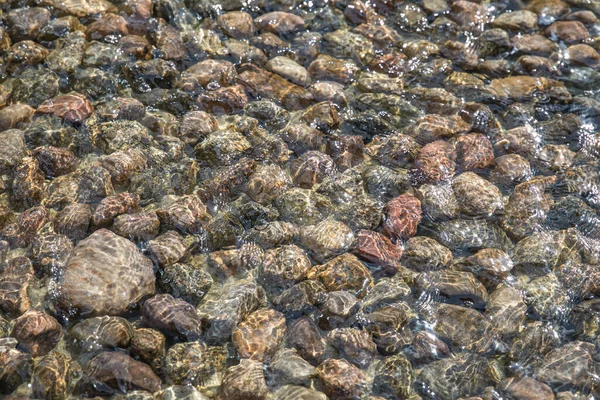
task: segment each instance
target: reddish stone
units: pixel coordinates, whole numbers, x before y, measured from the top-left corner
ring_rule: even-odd
[[[480,169],[489,167],[494,164],[494,153],[492,145],[488,138],[484,135],[480,134],[467,134],[459,136],[455,145],[456,149],[458,167],[463,171],[469,171],[475,169]]]
[[[37,110],[37,113],[48,114],[53,114],[71,123],[80,123],[90,116],[93,111],[93,107],[86,97],[76,92],[71,92],[71,93],[55,97],[42,103]]]
[[[353,252],[359,257],[367,261],[382,266],[387,272],[394,273],[398,271],[400,264],[400,259],[403,253],[402,249],[391,242],[390,239],[380,233],[368,230],[360,230],[356,236],[356,245]]]
[[[415,161],[415,167],[418,179],[431,182],[441,182],[449,179],[454,176],[455,170],[456,151],[453,145],[445,141],[439,140],[428,144],[421,149]]]
[[[417,198],[409,194],[403,194],[391,200],[385,207],[385,216],[383,226],[384,232],[390,237],[395,239],[397,238],[406,239],[415,235],[417,231],[417,227],[421,220],[422,215],[421,204]]]

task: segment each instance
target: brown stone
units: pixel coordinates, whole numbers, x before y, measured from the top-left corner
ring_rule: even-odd
[[[129,33],[126,20],[122,16],[110,13],[100,14],[98,18],[87,27],[87,34],[90,40],[101,40],[108,36],[117,37],[126,35]]]
[[[256,28],[251,15],[245,12],[237,11],[233,11],[220,15],[216,21],[225,34],[236,39],[248,39],[253,36]]]
[[[139,206],[140,198],[138,194],[134,193],[135,194],[124,192],[117,195],[105,197],[96,208],[93,214],[92,219],[93,224],[98,227],[105,227],[110,225],[113,221],[118,216],[137,209]]]
[[[14,317],[18,317],[27,311],[31,307],[31,302],[29,297],[28,290],[34,279],[34,271],[30,260],[24,257],[18,257],[11,260],[6,268],[0,274],[0,309],[9,315]]]
[[[272,32],[283,36],[303,30],[305,26],[304,21],[302,18],[293,14],[279,11],[276,11],[261,15],[254,20],[258,28],[263,31]]]
[[[93,395],[108,395],[118,393],[122,391],[143,390],[153,393],[158,391],[161,387],[161,380],[152,370],[149,366],[141,362],[135,360],[129,356],[121,352],[102,352],[91,360],[84,368],[84,376],[79,384],[83,387],[84,394]]]
[[[568,44],[572,44],[581,42],[587,40],[590,36],[588,31],[582,23],[578,21],[556,21],[545,30],[546,36],[553,40],[559,41],[563,41]]]
[[[263,362],[269,359],[273,356],[285,333],[285,324],[286,320],[283,314],[274,310],[267,309],[265,310],[259,310],[247,316],[233,331],[232,336],[232,340],[237,352],[241,357]]]
[[[325,393],[332,398],[343,399],[347,399],[358,398],[367,391],[367,379],[364,373],[356,367],[344,360],[336,359],[328,359],[317,367],[317,375],[323,384]]]
[[[480,134],[466,134],[458,137],[455,145],[457,157],[457,167],[462,171],[470,171],[476,169],[482,169],[494,165],[494,153],[492,145],[488,138],[484,135]]]
[[[388,273],[393,274],[400,268],[400,259],[402,256],[402,248],[392,243],[389,238],[377,232],[366,230],[361,230],[356,235],[356,243],[354,249],[354,253],[367,261],[383,267]]]
[[[45,355],[53,349],[61,339],[63,335],[62,327],[57,320],[46,313],[34,310],[30,310],[19,317],[15,322],[11,335],[18,340],[22,349],[36,357]]]
[[[386,204],[385,211],[385,215],[383,224],[384,232],[390,237],[394,239],[406,239],[415,235],[417,231],[418,224],[420,223],[422,213],[420,201],[415,197],[409,194],[405,194],[395,198]]]
[[[63,119],[67,122],[74,123],[82,123],[86,118],[90,116],[93,111],[93,107],[86,97],[76,92],[71,92],[71,93],[55,97],[42,103],[38,108],[36,112],[42,114],[53,114]]]
[[[246,359],[242,359],[238,365],[229,368],[225,373],[221,387],[224,398],[234,400],[262,400],[266,399],[269,392],[265,379],[263,369],[263,364],[257,361]]]
[[[373,279],[369,271],[362,262],[357,259],[353,254],[345,253],[322,265],[314,267],[307,276],[308,279],[315,279],[321,282],[326,287],[328,291],[347,290],[354,294],[361,299],[373,285]]]
[[[418,180],[435,183],[450,180],[454,175],[456,165],[455,161],[457,156],[454,146],[450,143],[443,141],[435,141],[424,146],[419,152],[414,164]]]
[[[67,149],[50,146],[43,146],[37,148],[32,152],[32,156],[37,159],[41,170],[42,170],[47,178],[52,178],[74,172],[78,164],[78,160],[72,152]]]

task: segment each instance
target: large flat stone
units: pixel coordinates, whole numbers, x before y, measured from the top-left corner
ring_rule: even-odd
[[[155,278],[151,260],[145,257],[133,243],[106,229],[100,229],[78,244],[74,249],[69,258],[66,266],[59,279],[58,286],[57,306],[70,315],[92,316],[97,315],[120,315],[132,308],[143,298],[155,294]]]

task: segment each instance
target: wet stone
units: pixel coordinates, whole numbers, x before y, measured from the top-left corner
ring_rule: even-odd
[[[532,399],[536,398],[545,399],[551,399],[555,398],[551,388],[545,384],[528,377],[522,378],[507,378],[499,383],[498,387],[500,391],[514,397],[525,399]]]
[[[9,127],[5,126],[1,138],[2,150],[0,150],[0,165],[3,170],[9,170],[18,165],[26,154],[27,149],[23,132],[17,129],[13,129],[5,130]],[[7,109],[5,107],[0,113],[0,114]],[[3,119],[0,115],[0,121]]]
[[[508,278],[513,268],[514,264],[510,256],[500,249],[488,248],[479,251],[475,254],[467,258],[464,262],[459,264],[458,268],[462,270],[472,272],[487,288],[494,287],[500,282]]]
[[[32,153],[32,156],[38,161],[39,167],[44,173],[47,178],[52,178],[74,172],[77,166],[78,162],[73,153],[66,149],[52,146],[37,147]]]
[[[13,200],[18,204],[25,208],[33,207],[40,204],[44,196],[44,175],[40,169],[39,163],[36,158],[28,157],[24,157],[22,163],[14,171],[13,183],[12,188]]]
[[[259,362],[247,359],[242,359],[238,365],[229,368],[225,373],[222,386],[223,394],[226,398],[234,400],[250,399],[257,400],[266,399],[269,392],[266,383],[263,371],[263,365]]]
[[[29,381],[32,370],[32,360],[30,355],[2,345],[0,348],[0,366],[3,366],[0,370],[0,393],[8,395],[23,383]]]
[[[367,390],[367,386],[366,377],[363,372],[346,361],[339,359],[329,359],[320,364],[317,370],[317,375],[323,384],[326,394],[334,398],[349,398],[358,397]]]
[[[259,268],[262,279],[270,286],[272,285],[283,288],[288,287],[304,279],[306,275],[312,267],[310,259],[302,249],[294,245],[288,245],[272,250],[268,250]]]
[[[450,355],[450,350],[447,344],[439,338],[432,332],[423,330],[416,333],[415,335],[409,351],[411,358],[420,363],[427,363],[444,358]]]
[[[159,236],[154,240],[149,241],[148,246],[148,250],[153,260],[160,267],[164,267],[178,262],[185,254],[187,250],[186,246],[185,246],[183,237],[175,231],[169,231]]]
[[[259,29],[265,31],[272,32],[283,36],[294,33],[304,29],[304,22],[302,18],[290,13],[282,12],[271,12],[256,18],[254,21]]]
[[[265,299],[265,294],[263,288],[253,283],[243,281],[237,284],[232,284],[224,288],[223,292],[215,299],[211,299],[199,307],[198,313],[206,327],[205,338],[209,343],[222,343],[228,341],[234,328],[248,315],[259,308],[263,303]]]
[[[142,255],[132,242],[104,229],[95,232],[76,246],[71,254],[58,283],[58,298],[55,303],[66,312],[75,312],[85,315],[93,314],[116,315],[121,314],[144,297],[153,294],[155,289],[155,280],[151,261]],[[96,295],[92,300],[90,293]],[[123,280],[123,274],[128,277]]]
[[[360,304],[356,297],[347,291],[333,291],[325,294],[325,300],[319,306],[322,315],[319,321],[319,326],[326,330],[343,326],[346,322],[358,312],[360,308]]]
[[[435,229],[436,233],[436,238],[445,246],[456,251],[462,249],[476,250],[489,247],[504,250],[512,247],[512,243],[505,233],[496,225],[492,223],[479,220],[459,219],[440,223]]]
[[[296,84],[302,86],[308,86],[311,82],[309,75],[306,69],[291,59],[284,56],[278,56],[269,60],[265,66],[266,69],[270,71],[278,74]]]
[[[494,167],[490,172],[490,181],[496,184],[508,186],[516,184],[526,180],[532,176],[531,166],[527,160],[518,154],[508,154],[503,156],[496,158]]]
[[[368,367],[377,356],[377,347],[371,338],[371,335],[365,330],[361,330],[353,328],[338,328],[328,333],[326,337],[333,347],[337,349],[344,358],[356,365],[362,368]]]
[[[34,272],[30,260],[24,257],[18,257],[12,259],[0,274],[0,309],[7,314],[14,317],[18,317],[27,311],[31,305],[31,301],[28,292],[28,290],[34,279]]]
[[[589,33],[583,24],[578,21],[558,21],[547,27],[544,33],[547,37],[554,41],[563,41],[568,44],[574,44],[585,40],[589,38]]]
[[[399,268],[399,263],[403,253],[402,248],[395,245],[385,236],[376,232],[367,230],[360,230],[356,236],[356,244],[353,251],[359,257],[367,261],[383,267],[388,272],[393,275]]]
[[[449,180],[454,175],[456,166],[456,151],[453,145],[447,142],[441,141],[436,141],[426,145],[419,151],[414,164],[417,178],[428,182],[437,183]]]
[[[343,223],[331,219],[327,219],[318,224],[306,227],[300,233],[300,242],[302,246],[306,248],[317,261],[325,261],[334,257],[348,250],[353,243],[355,239],[354,235],[350,229]]]
[[[33,107],[38,107],[45,101],[57,95],[59,90],[59,77],[55,73],[48,69],[35,69],[31,68],[25,70],[13,85],[12,97],[14,101],[28,104]]]
[[[7,62],[9,70],[15,70],[27,65],[36,65],[41,63],[45,60],[49,53],[49,51],[44,47],[30,40],[25,40],[13,44],[7,52]]]
[[[308,66],[308,71],[313,81],[317,81],[321,80],[326,81],[332,81],[346,84],[354,80],[355,76],[358,71],[358,67],[353,63],[344,61],[344,60],[325,55],[321,55]]]
[[[69,329],[69,336],[74,340],[74,344],[82,350],[86,352],[93,352],[105,348],[109,349],[116,348],[127,348],[133,335],[133,328],[129,322],[123,318],[117,317],[103,316],[105,317],[97,317],[84,320],[78,323]]]
[[[14,137],[16,133],[20,133],[20,131],[12,130],[12,128],[21,128],[25,123],[29,122],[35,111],[31,106],[19,103],[15,103],[3,108],[0,112],[0,129],[3,131],[11,130],[8,132],[2,134],[8,136],[3,140],[15,140]]]
[[[114,196],[105,197],[96,208],[91,218],[94,225],[100,227],[109,226],[113,221],[118,216],[134,210],[139,206],[139,195],[125,192]]]
[[[346,253],[331,260],[325,264],[314,267],[309,273],[307,278],[317,280],[324,284],[329,291],[342,290],[347,290],[356,295],[357,297],[362,298],[373,284],[373,279],[368,269],[354,255]]]
[[[495,325],[502,335],[509,335],[514,334],[520,331],[522,323],[524,322],[527,310],[522,294],[519,290],[504,284],[499,284],[490,295],[489,304],[485,313]]]
[[[158,398],[162,400],[174,400],[178,399],[193,400],[205,400],[206,398],[199,390],[193,387],[189,386],[178,385],[174,385],[167,388],[161,391],[157,394]]]
[[[148,300],[144,303],[143,310],[144,322],[149,326],[160,330],[170,335],[185,338],[188,340],[195,340],[200,337],[202,326],[201,320],[193,306],[185,301],[175,298],[168,294],[159,294]]]
[[[18,216],[15,223],[7,226],[5,228],[2,232],[2,236],[10,243],[12,247],[18,247],[22,248],[30,245],[38,232],[48,220],[49,214],[47,209],[42,206],[36,206],[26,210]]]
[[[70,356],[59,352],[51,352],[51,353],[39,359],[34,366],[32,380],[32,392],[35,397],[45,398],[53,400],[57,400],[67,398],[74,370]]]
[[[433,329],[439,336],[448,340],[454,349],[460,349],[485,354],[493,351],[497,341],[499,340],[498,332],[489,319],[478,311],[473,309],[455,305],[440,303],[434,307],[435,311],[432,317]]]
[[[78,93],[72,91],[72,93],[55,97],[42,103],[35,112],[45,114],[43,113],[53,114],[63,119],[67,122],[74,123],[82,123],[93,111],[93,107],[85,97]]]
[[[32,245],[32,260],[37,273],[47,274],[51,274],[64,268],[69,255],[73,249],[73,245],[70,239],[64,235],[58,235],[51,233],[42,233],[34,238]]]
[[[448,400],[456,398],[479,394],[486,386],[495,384],[497,379],[497,366],[494,366],[494,361],[489,361],[483,357],[467,353],[454,358],[440,360],[429,364],[424,368],[420,372],[416,379],[417,384],[422,384],[425,390],[431,393],[435,393],[440,399]]]
[[[450,301],[462,301],[469,302],[477,308],[483,308],[484,305],[488,298],[487,290],[476,278],[473,274],[467,272],[451,271],[433,271],[420,274],[416,279],[415,284],[419,291],[424,292],[433,292],[437,296],[448,299]]]
[[[496,18],[494,20],[490,25],[496,28],[505,29],[511,31],[524,32],[534,30],[537,26],[538,16],[534,12],[526,10],[520,10],[502,14]]]
[[[417,271],[427,271],[440,270],[446,268],[452,260],[452,255],[451,251],[433,239],[421,236],[415,236],[407,241],[405,245],[403,256],[401,260],[404,265]]]
[[[274,165],[270,165],[268,166],[259,166],[255,172],[250,176],[247,185],[246,194],[253,200],[264,205],[268,204],[280,197],[291,184],[292,182],[288,173],[279,167]]]
[[[273,303],[279,311],[284,312],[288,315],[293,316],[315,310],[316,304],[322,299],[321,296],[327,291],[321,282],[309,280],[305,280],[283,291],[272,300]]]
[[[219,17],[217,22],[219,26],[227,35],[236,39],[248,39],[252,37],[256,28],[252,19],[251,15],[245,12],[236,11],[232,11],[224,14]]]
[[[459,136],[455,145],[457,154],[457,166],[459,170],[467,171],[486,168],[494,165],[494,154],[492,145],[488,138],[481,134],[469,134]]]
[[[131,355],[138,358],[152,367],[154,371],[159,371],[166,355],[166,340],[163,334],[156,330],[148,328],[134,329],[130,344]]]
[[[304,359],[316,366],[328,356],[330,350],[325,340],[322,336],[317,326],[310,317],[305,316],[298,319],[291,324],[287,330],[287,342],[291,347],[296,349],[299,355]]]
[[[424,184],[416,191],[416,195],[421,202],[424,217],[426,220],[441,221],[457,217],[459,212],[457,199],[450,184]]]
[[[536,379],[552,386],[569,385],[587,387],[591,387],[590,374],[594,374],[594,362],[592,358],[594,353],[594,347],[591,343],[574,341],[551,351],[545,356],[535,374]]]
[[[251,314],[234,329],[232,333],[232,341],[240,357],[264,362],[269,359],[274,353],[285,334],[285,318],[283,314],[273,310],[258,310]]]
[[[214,375],[220,376],[225,372],[227,360],[229,353],[225,347],[207,347],[203,342],[195,341],[197,342],[178,343],[170,347],[164,360],[164,373],[167,383],[186,385],[194,385],[211,386],[210,381],[215,378]],[[217,384],[220,384],[220,377]]]
[[[385,210],[385,215],[383,225],[385,233],[393,239],[406,239],[415,235],[417,231],[417,227],[421,220],[422,213],[420,201],[415,197],[409,194],[404,194],[393,199],[387,203]]]
[[[84,370],[84,375],[79,384],[83,392],[89,394],[93,394],[110,395],[125,390],[146,390],[152,393],[158,391],[161,385],[161,380],[152,370],[149,366],[133,359],[124,353],[118,352],[102,352],[85,365]]]
[[[15,322],[11,335],[19,341],[19,348],[35,357],[45,355],[51,351],[58,343],[61,339],[63,334],[62,329],[58,321],[49,315],[39,311],[30,310],[19,317]]]
[[[114,221],[114,229],[117,234],[126,238],[143,241],[154,238],[159,234],[160,222],[155,212],[142,212],[135,214],[125,214],[117,216]]]
[[[453,179],[452,186],[455,195],[460,209],[464,214],[476,216],[487,216],[502,210],[503,206],[502,196],[500,190],[495,186],[489,182],[472,172],[466,172],[457,176]]]
[[[315,374],[315,368],[306,361],[297,355],[296,351],[291,349],[285,349],[276,353],[269,365],[269,369],[267,371],[267,383],[273,383],[277,386],[290,385],[302,385],[307,383]],[[314,392],[315,396],[318,392]]]

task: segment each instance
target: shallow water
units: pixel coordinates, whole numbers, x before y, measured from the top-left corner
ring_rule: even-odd
[[[44,399],[90,398],[141,399],[588,399],[600,397],[600,176],[598,167],[600,111],[600,2],[595,0],[472,1],[456,0],[374,1],[102,0],[3,2],[0,43],[0,397]]]

